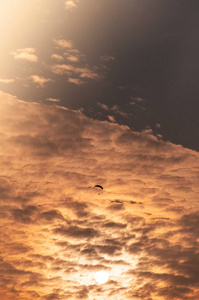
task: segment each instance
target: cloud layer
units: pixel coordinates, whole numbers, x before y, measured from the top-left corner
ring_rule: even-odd
[[[0,153],[1,157],[0,176],[0,239],[0,287],[2,300],[17,299],[139,299],[191,299],[197,300],[199,296],[198,246],[199,222],[198,195],[199,153],[157,139],[150,130],[140,133],[131,131],[127,127],[87,118],[80,112],[60,107],[23,102],[8,94],[0,93]],[[109,281],[103,285],[98,285],[93,277],[98,270],[106,270],[109,274]],[[94,184],[100,184],[104,187],[103,191],[94,188]]]

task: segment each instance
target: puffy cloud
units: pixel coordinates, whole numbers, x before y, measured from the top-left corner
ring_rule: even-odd
[[[33,48],[25,48],[21,49],[17,49],[16,51],[11,52],[11,55],[13,55],[15,59],[20,59],[29,61],[33,62],[37,62],[38,60],[38,56],[34,53],[37,51]]]
[[[171,143],[158,140],[151,131],[133,132],[127,127],[106,121],[102,122],[85,117],[81,112],[60,107],[22,101],[8,94],[0,93],[0,224],[1,228],[0,235],[0,276],[1,296],[2,300],[19,299],[79,299],[89,297],[93,299],[113,299],[117,296],[121,299],[176,299],[197,300],[199,295],[198,282],[198,228],[199,220],[198,189],[199,157],[198,153]],[[95,272],[105,269],[109,274],[109,281],[99,287],[94,280]],[[96,184],[101,184],[105,189],[99,193],[92,187]]]
[[[38,86],[43,87],[44,87],[45,83],[53,81],[53,80],[49,78],[45,78],[42,76],[36,75],[32,75],[28,78],[31,78],[29,79],[38,85]]]

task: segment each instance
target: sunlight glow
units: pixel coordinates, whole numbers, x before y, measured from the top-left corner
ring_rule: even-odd
[[[101,270],[102,271],[98,271],[95,275],[95,280],[100,284],[106,283],[107,282],[109,278],[109,274],[105,271]]]

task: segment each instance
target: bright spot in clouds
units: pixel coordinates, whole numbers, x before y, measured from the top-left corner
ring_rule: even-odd
[[[106,271],[100,270],[102,271],[98,271],[95,275],[95,279],[99,284],[103,284],[107,282],[108,281],[109,275]]]

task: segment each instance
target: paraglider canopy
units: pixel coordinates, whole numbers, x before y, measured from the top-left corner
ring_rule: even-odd
[[[100,185],[95,185],[94,188],[99,188],[103,190],[103,187]]]

